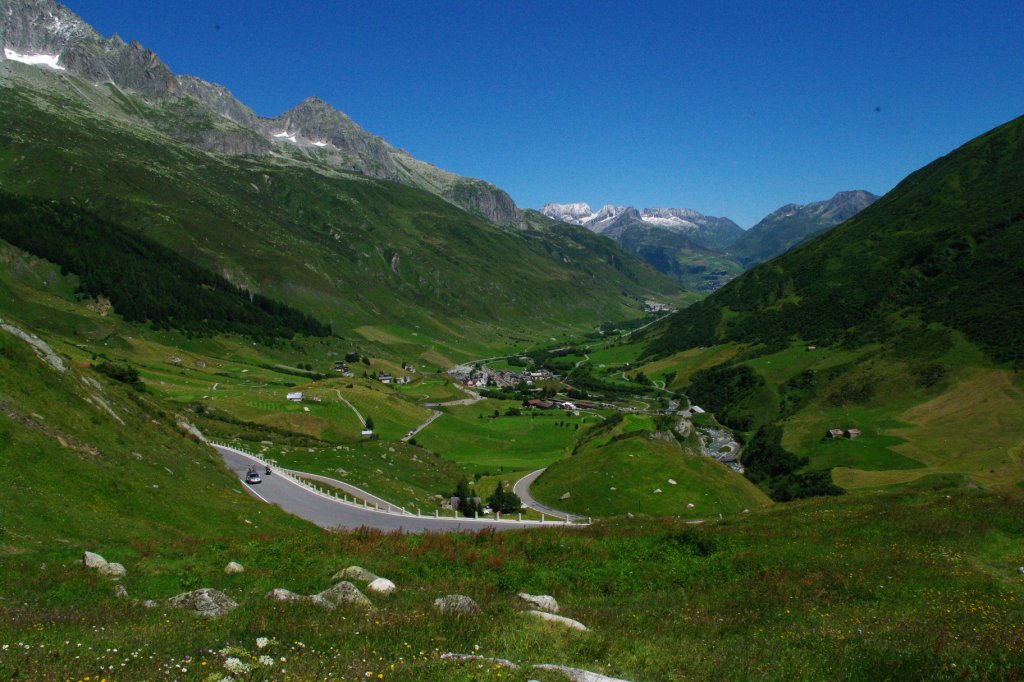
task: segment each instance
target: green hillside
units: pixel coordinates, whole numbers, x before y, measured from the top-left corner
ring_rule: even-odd
[[[902,484],[936,475],[968,476],[975,484],[1004,488],[1024,479],[1024,420],[1024,378],[1021,374],[1024,344],[1024,267],[1017,255],[1024,246],[1024,198],[1017,189],[1024,178],[1024,119],[1017,119],[980,137],[908,177],[889,194],[834,230],[750,271],[715,294],[677,314],[647,339],[645,370],[652,376],[669,373],[674,387],[750,439],[763,425],[782,424],[781,443],[765,447],[789,451],[800,473],[831,472],[831,479],[848,490]],[[859,429],[859,438],[827,439],[828,429]]]
[[[560,460],[551,465],[531,488],[531,493],[540,501],[555,508],[582,515],[602,517],[635,513],[698,519],[738,513],[746,509],[756,509],[770,504],[770,500],[753,483],[714,460],[694,454],[675,442],[653,437],[650,431],[639,431],[616,437],[610,442],[580,449],[573,457]]]
[[[901,333],[915,334],[932,321],[961,332],[999,362],[1024,359],[1024,299],[1021,295],[1024,263],[1016,256],[1024,245],[1024,197],[1019,190],[1024,173],[1024,118],[1019,118],[976,139],[909,176],[882,199],[839,227],[752,271],[677,316],[649,346],[649,354],[660,356],[724,341],[779,346],[797,339],[810,343],[856,345],[886,341]]]
[[[14,195],[60,200],[86,209],[104,221],[134,230],[239,286],[311,315],[338,333],[393,345],[395,354],[432,349],[444,356],[470,357],[561,331],[588,328],[594,321],[638,316],[645,297],[676,300],[681,292],[676,285],[619,248],[583,231],[558,232],[528,226],[520,229],[498,227],[422,190],[334,170],[307,156],[290,155],[287,151],[265,156],[233,156],[203,151],[180,141],[176,130],[231,125],[227,120],[214,121],[184,98],[150,101],[106,87],[87,86],[74,77],[5,63],[0,84],[5,99],[0,118],[5,134],[0,144],[0,189]],[[395,324],[403,328],[405,338],[388,333]]]

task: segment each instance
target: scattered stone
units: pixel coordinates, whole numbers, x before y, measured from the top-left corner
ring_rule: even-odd
[[[661,494],[663,491],[659,488],[658,488],[653,491],[653,494]]]
[[[559,605],[554,597],[547,595],[531,595],[527,593],[521,592],[517,596],[523,600],[534,605],[539,609],[551,613],[559,613],[560,609]]]
[[[695,505],[692,503],[688,503],[687,506],[688,509],[690,509],[694,508]]]
[[[443,660],[450,660],[458,662],[479,662],[491,665],[504,667],[510,669],[518,669],[518,665],[506,659],[496,658],[470,654],[461,654],[448,652],[439,656]]]
[[[453,615],[471,615],[478,614],[482,612],[480,608],[474,600],[469,597],[464,595],[453,594],[438,598],[434,601],[434,605],[441,613]]]
[[[588,628],[578,621],[572,619],[538,610],[529,610],[526,613],[537,618],[569,627],[578,630],[586,632]]]
[[[668,479],[668,483],[671,485],[677,485],[677,483],[676,481],[672,479]]]
[[[126,576],[126,569],[121,563],[107,563],[97,569],[100,574],[114,578],[120,578]]]
[[[571,493],[567,491],[564,494],[560,496],[560,500],[567,500],[571,498]]]
[[[1018,573],[1024,575],[1024,566],[1021,566],[1017,568],[1018,572]]]
[[[268,592],[266,596],[271,600],[284,602],[295,601],[306,599],[305,595],[300,595],[283,588],[276,588]]]
[[[396,585],[392,581],[385,578],[377,578],[366,587],[369,592],[386,596],[390,594],[396,589]]]
[[[601,674],[559,665],[547,664],[539,664],[532,667],[539,669],[554,671],[562,674],[572,682],[628,682],[628,681],[616,678],[612,678]]]
[[[147,599],[141,603],[144,608],[149,609],[157,608],[159,605],[157,601],[151,599]]]
[[[125,587],[121,584],[117,584],[114,589],[114,593],[115,597],[120,598],[128,598],[128,593]]]
[[[332,576],[332,580],[355,580],[369,583],[377,579],[378,576],[367,570],[359,566],[353,565],[339,571]]]
[[[221,616],[238,607],[237,603],[221,591],[211,588],[201,588],[196,590],[180,594],[168,599],[167,604],[171,607],[188,609],[200,616],[209,618]]]
[[[92,552],[86,551],[83,555],[83,562],[86,567],[100,569],[103,566],[107,565],[107,561],[101,556]]]
[[[244,567],[240,564],[234,561],[230,561],[224,569],[224,574],[239,574],[244,572]]]
[[[342,581],[323,591],[315,596],[314,601],[318,602],[322,601],[337,606],[348,604],[352,604],[367,608],[372,608],[373,606],[369,599],[350,582],[346,581]]]
[[[634,518],[634,514],[631,512],[627,512],[627,518],[632,519]]]

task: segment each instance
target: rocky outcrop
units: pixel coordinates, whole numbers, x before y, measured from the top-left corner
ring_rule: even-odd
[[[167,600],[167,605],[174,608],[181,608],[190,610],[200,616],[208,618],[219,617],[237,608],[238,604],[224,593],[212,588],[200,588],[200,589],[174,596]]]
[[[83,553],[83,564],[87,567],[96,570],[99,574],[117,579],[126,576],[126,570],[123,564],[107,562],[101,555],[87,551]]]
[[[459,616],[466,615],[474,615],[482,613],[482,611],[476,602],[471,598],[464,595],[453,594],[438,598],[434,602],[434,607],[443,614]]]

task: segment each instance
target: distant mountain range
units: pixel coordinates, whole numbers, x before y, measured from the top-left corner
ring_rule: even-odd
[[[596,212],[586,203],[547,203],[541,210],[545,215],[565,223],[583,226],[614,241],[687,287],[699,291],[710,291],[719,288],[748,267],[775,257],[812,236],[830,228],[851,217],[879,198],[863,190],[836,193],[831,199],[805,205],[789,204],[775,211],[746,232],[729,218],[708,216],[687,208],[637,208],[607,204]]]

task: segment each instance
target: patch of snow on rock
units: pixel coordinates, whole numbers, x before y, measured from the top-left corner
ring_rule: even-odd
[[[62,71],[67,70],[58,64],[59,55],[38,54],[32,55],[22,54],[5,47],[4,52],[5,58],[9,60],[31,65],[43,66]]]

